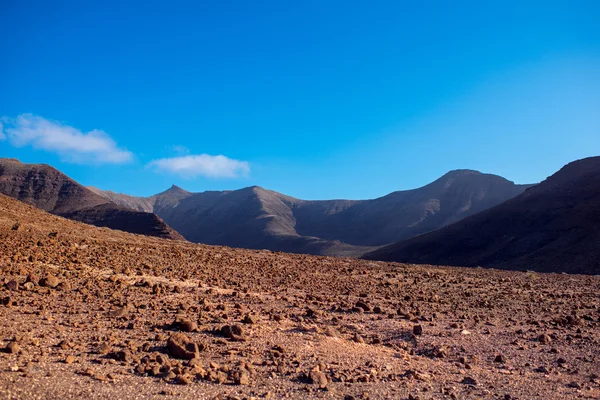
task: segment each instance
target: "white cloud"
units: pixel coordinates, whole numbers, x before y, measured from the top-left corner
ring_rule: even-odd
[[[156,170],[175,174],[190,178],[201,176],[212,178],[234,178],[248,175],[250,171],[250,167],[248,162],[231,159],[222,155],[213,156],[205,154],[199,155],[191,155],[154,160],[147,165]]]
[[[0,121],[0,141],[4,140],[6,139],[6,135],[4,134],[3,125],[2,121]]]
[[[56,153],[60,156],[63,161],[81,164],[119,164],[131,161],[133,157],[132,153],[125,149],[119,148],[113,139],[102,130],[94,130],[87,132],[83,132],[73,127],[30,114],[22,114],[15,118],[4,117],[4,134],[13,146],[18,147],[30,146],[34,148]]]

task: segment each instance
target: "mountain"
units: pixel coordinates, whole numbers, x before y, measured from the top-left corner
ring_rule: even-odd
[[[183,238],[156,215],[151,213],[136,211],[114,203],[88,189],[49,165],[24,164],[14,159],[0,159],[0,193],[12,197],[39,208],[57,215],[98,226],[152,236],[181,240]]]
[[[158,210],[163,211],[177,206],[181,200],[193,194],[175,185],[174,185],[169,189],[156,195],[149,197],[137,197],[124,194],[116,193],[112,191],[104,191],[94,187],[87,187],[93,192],[117,204],[136,210],[146,212],[154,212]]]
[[[384,247],[366,255],[367,259],[445,265],[494,267],[498,268],[595,274],[600,274],[600,157],[593,157],[572,162],[539,184],[528,189],[520,195],[497,206],[439,230]]]
[[[255,186],[233,191],[212,191],[192,193],[175,186],[162,193],[146,198],[140,198],[95,190],[117,204],[155,213],[190,241],[217,245],[325,255],[357,256],[382,245],[434,230],[496,205],[523,192],[528,185],[517,185],[499,176],[468,170],[452,171],[430,184],[418,189],[394,192],[383,197],[371,200],[336,200],[314,201],[301,200]]]
[[[144,212],[153,212],[153,203],[150,199],[126,195],[117,193],[110,191],[103,191],[94,187],[88,186],[87,189],[100,196],[116,204],[129,208],[133,210]]]

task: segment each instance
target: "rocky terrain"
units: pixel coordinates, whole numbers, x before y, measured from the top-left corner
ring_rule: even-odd
[[[169,227],[160,217],[151,213],[137,211],[111,202],[88,189],[49,165],[35,164],[25,164],[15,159],[0,159],[0,193],[13,197],[51,213],[98,226],[158,237],[182,240],[182,236]]]
[[[600,274],[600,157],[591,157],[570,163],[539,184],[528,189],[522,194],[497,206],[439,230],[382,248],[364,256],[370,259],[444,265],[493,267],[497,268],[594,274]]]
[[[52,215],[0,194],[0,350],[0,399],[65,399],[74,398],[238,399],[319,398],[342,399],[600,399],[600,277],[594,276],[426,266],[215,247],[149,237],[94,227]]]
[[[301,200],[255,186],[233,191],[192,193],[175,186],[166,191],[145,199],[91,188],[96,193],[115,203],[138,210],[155,213],[190,241],[199,243],[322,255],[357,256],[381,246],[437,229],[494,206],[523,192],[530,185],[517,185],[499,176],[468,170],[456,170],[448,173],[434,182],[418,189],[394,192],[380,198],[369,200],[336,200],[314,201]]]

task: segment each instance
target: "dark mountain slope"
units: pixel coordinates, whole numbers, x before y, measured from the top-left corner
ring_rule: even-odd
[[[154,208],[160,215],[189,240],[195,242],[236,247],[314,254],[334,254],[354,256],[364,253],[370,249],[360,246],[351,246],[335,241],[325,240],[315,237],[298,235],[294,229],[295,221],[289,205],[296,199],[257,187],[250,187],[239,190],[218,192],[213,191],[191,194],[185,198],[179,188],[173,194],[172,189],[157,196],[156,204],[165,204],[165,193],[171,202],[175,197],[179,199],[173,207]]]
[[[445,265],[494,267],[510,269],[529,269],[541,271],[553,271],[600,274],[600,157],[592,157],[570,163],[541,183],[527,190],[522,194],[502,204],[439,230],[379,249],[364,257],[368,259]]]
[[[168,226],[157,216],[150,213],[135,211],[113,203],[76,182],[56,169],[47,165],[25,164],[13,159],[0,159],[0,193],[7,195],[54,214],[95,225],[135,233],[174,239],[183,239],[180,235]]]
[[[298,233],[316,236],[326,239],[335,239],[352,244],[379,246],[434,230],[496,205],[523,192],[528,185],[517,185],[499,176],[468,170],[456,170],[448,173],[434,182],[418,189],[394,192],[377,199],[362,201],[339,201],[303,202],[294,208],[294,214],[298,222],[296,228]]]
[[[395,192],[377,199],[356,201],[346,200],[311,201],[301,200],[255,186],[234,191],[191,193],[175,186],[164,192],[148,198],[139,198],[107,192],[97,191],[109,199],[126,206],[153,211],[190,241],[236,247],[257,248],[316,254],[339,255],[356,255],[375,247],[436,229],[498,204],[522,192],[528,186],[517,185],[499,176],[467,170],[459,170],[450,172],[434,182],[419,189]]]
[[[153,207],[153,203],[150,198],[136,197],[123,194],[116,193],[111,191],[103,191],[94,187],[88,186],[87,189],[111,202],[128,208],[133,210],[152,213]]]
[[[57,170],[47,165],[24,164],[15,159],[0,159],[0,192],[4,194],[18,199],[43,210],[58,214],[109,203],[106,199],[93,193]]]

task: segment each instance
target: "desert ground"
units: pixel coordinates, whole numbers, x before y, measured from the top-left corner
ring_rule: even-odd
[[[54,216],[0,195],[0,349],[0,399],[59,399],[82,398],[109,399],[277,399],[281,398],[354,399],[600,399],[600,277],[389,263],[215,247],[148,237],[93,227]]]

